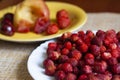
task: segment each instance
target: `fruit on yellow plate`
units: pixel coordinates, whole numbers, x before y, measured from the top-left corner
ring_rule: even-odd
[[[26,0],[17,5],[15,12],[14,19],[14,25],[15,25],[18,32],[28,32],[28,31],[33,29],[36,21],[38,18],[41,18],[45,20],[49,20],[49,11],[47,6],[43,0]]]

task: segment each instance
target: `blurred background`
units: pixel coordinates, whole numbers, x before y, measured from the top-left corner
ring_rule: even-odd
[[[56,1],[65,2],[77,5],[82,8],[87,12],[116,12],[120,13],[120,0],[44,0],[47,1]],[[18,3],[22,1],[23,0],[0,0],[0,9],[1,9],[10,5],[13,5]]]

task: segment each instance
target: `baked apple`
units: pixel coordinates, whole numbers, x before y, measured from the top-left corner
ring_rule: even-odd
[[[35,23],[38,18],[41,18],[45,20],[45,21],[48,20],[49,20],[49,10],[47,6],[44,1],[45,0],[26,0],[17,5],[15,12],[14,20],[14,24],[16,27],[16,31],[21,32],[27,32],[34,29]]]

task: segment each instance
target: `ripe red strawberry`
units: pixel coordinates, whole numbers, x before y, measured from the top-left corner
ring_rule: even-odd
[[[120,30],[117,34],[117,38],[120,42]]]
[[[104,40],[105,36],[105,32],[101,30],[98,30],[96,33],[96,37],[97,37],[102,40]]]
[[[55,42],[51,42],[48,44],[48,48],[52,50],[55,50],[57,47],[57,43]]]
[[[48,57],[52,60],[57,60],[59,58],[60,54],[59,52],[55,51],[51,51],[48,55]]]
[[[88,48],[88,45],[84,43],[82,43],[78,46],[78,50],[79,50],[84,53],[87,52]]]
[[[94,33],[90,30],[87,30],[86,34],[89,38],[93,38],[94,37]]]
[[[85,56],[85,63],[89,65],[93,65],[94,63],[94,58],[93,54],[89,53],[88,52]]]
[[[88,78],[86,74],[83,74],[79,76],[78,80],[88,80]]]
[[[112,79],[113,80],[120,80],[120,75],[114,75]]]
[[[116,74],[120,74],[120,64],[115,64],[117,65],[113,65],[112,68],[112,72]]]
[[[34,32],[37,33],[41,33],[45,31],[50,23],[50,21],[48,21],[42,18],[38,18],[36,21],[34,28]]]
[[[74,51],[71,51],[70,57],[73,58],[75,58],[77,60],[81,59],[82,55],[80,51],[76,50],[72,50]]]
[[[63,28],[61,29],[68,27],[69,26],[71,22],[68,12],[65,10],[61,10],[59,11],[58,11],[56,16],[58,25],[59,25],[59,28]]]
[[[65,18],[69,17],[68,12],[64,9],[58,11],[56,17],[57,15],[57,18],[65,17]]]
[[[102,62],[97,62],[94,64],[94,68],[95,72],[100,73],[104,73],[106,71],[107,67],[107,63],[104,61],[100,61]]]
[[[78,34],[72,34],[71,37],[72,42],[73,41],[77,41],[79,38]]]
[[[68,73],[65,78],[65,80],[76,80],[77,76],[76,75],[72,73]]]
[[[117,44],[115,43],[111,43],[113,44],[109,44],[109,48],[112,49],[116,49],[117,48]]]
[[[49,59],[46,59],[44,62],[45,70],[45,74],[50,75],[54,75],[56,68],[56,67],[53,61]]]
[[[72,44],[69,40],[68,42],[65,42],[64,47],[68,49],[69,50],[73,49],[72,48]]]
[[[88,74],[92,73],[92,67],[88,65],[85,65],[82,69],[83,73]]]
[[[67,59],[69,59],[67,55],[61,55],[58,60],[60,63],[64,63],[65,62],[69,60]]]
[[[63,48],[61,51],[62,56],[63,55],[65,55],[69,54],[69,50],[67,48]]]
[[[73,67],[73,73],[77,75],[80,73],[78,72],[80,72],[78,67]]]
[[[77,60],[74,58],[70,58],[66,61],[69,63],[73,66],[74,66],[74,67],[78,65],[78,60]]]
[[[59,72],[58,70],[55,74],[55,76],[56,80],[64,80],[66,76],[65,72],[61,70]]]
[[[48,27],[46,31],[47,34],[53,34],[57,33],[59,29],[57,24],[53,23],[53,24],[48,25]]]
[[[101,54],[102,59],[107,60],[111,58],[112,57],[111,53],[107,52],[105,52]]]
[[[90,48],[91,53],[95,56],[99,56],[100,54],[100,47],[96,45],[91,45]]]
[[[101,47],[100,45],[100,52],[102,53],[106,51],[106,47],[102,45]]]
[[[73,71],[73,68],[71,64],[69,63],[63,63],[61,67],[61,68],[63,71],[68,73]]]
[[[111,52],[112,56],[116,58],[120,57],[119,56],[119,51],[117,49],[113,49]]]
[[[110,65],[114,65],[118,64],[118,62],[117,58],[111,57],[111,58],[107,60],[108,64]]]
[[[64,40],[65,39],[69,39],[70,38],[72,33],[70,32],[66,32],[65,33],[64,32],[60,38],[60,39]]]
[[[83,32],[85,31],[79,31],[78,34],[81,39],[84,40],[85,33]]]

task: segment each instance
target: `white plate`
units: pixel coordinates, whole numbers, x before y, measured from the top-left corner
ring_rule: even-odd
[[[43,66],[43,62],[47,57],[46,52],[47,46],[49,42],[53,42],[53,40],[49,40],[51,41],[48,41],[44,43],[43,43],[34,50],[31,54],[28,59],[27,67],[30,74],[34,80],[55,80],[54,77],[49,76],[45,75],[44,71],[45,73],[45,70]]]
[[[34,80],[55,80],[54,77],[48,76],[44,73],[45,71],[44,67],[43,66],[43,62],[47,57],[46,51],[48,44],[48,43],[56,41],[54,40],[48,40],[50,41],[45,41],[47,42],[43,43],[34,50],[31,54],[28,59],[27,65],[28,71]],[[96,31],[93,31],[93,33],[96,33]]]

